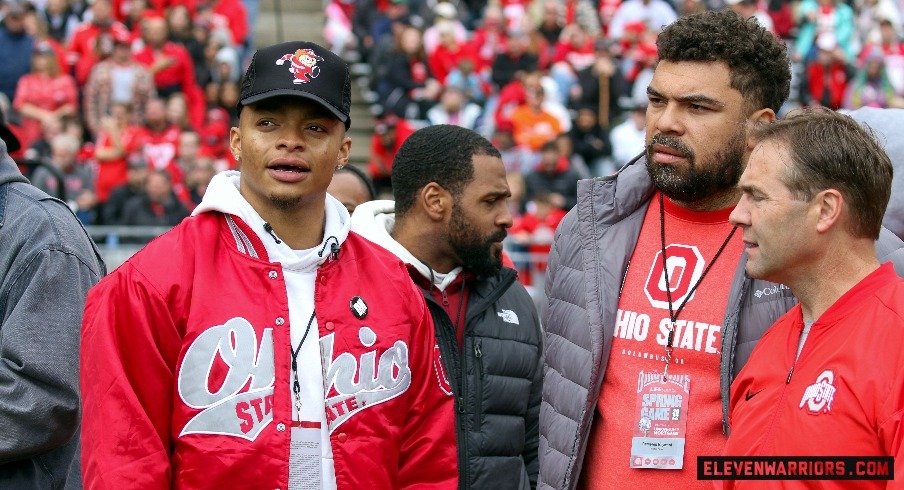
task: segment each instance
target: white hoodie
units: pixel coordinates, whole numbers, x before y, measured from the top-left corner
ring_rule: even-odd
[[[328,259],[333,236],[342,246],[350,230],[350,218],[345,207],[331,195],[326,196],[324,238],[318,246],[303,250],[293,250],[280,239],[279,243],[264,227],[265,222],[246,199],[239,193],[240,171],[226,171],[218,174],[211,180],[203,199],[192,214],[215,211],[233,215],[245,222],[259,237],[266,249],[270,261],[282,265],[289,301],[290,341],[293,348],[297,348],[304,335],[308,322],[312,320],[309,333],[298,354],[298,378],[301,388],[302,410],[292,419],[307,422],[320,422],[320,429],[292,428],[292,452],[290,458],[290,489],[336,489],[335,471],[324,406],[324,379],[316,316],[312,317],[314,306],[314,291],[317,268]],[[320,448],[311,450],[320,453],[319,466],[315,458],[307,457],[301,447],[303,440],[318,444]],[[321,471],[321,483],[301,476],[302,471]],[[291,384],[287,387],[294,411],[295,401]],[[287,346],[273,346],[277,348],[290,348]]]
[[[408,251],[390,235],[395,224],[394,201],[390,200],[375,200],[357,206],[351,218],[351,230],[394,254],[405,263],[414,267],[426,278],[432,281],[435,287],[442,291],[451,284],[462,271],[462,267],[457,267],[447,273],[440,273],[432,270]]]

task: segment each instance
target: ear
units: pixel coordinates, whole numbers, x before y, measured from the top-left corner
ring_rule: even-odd
[[[817,215],[816,230],[820,233],[826,233],[840,222],[845,202],[843,195],[838,190],[830,188],[822,191],[815,197],[814,204]]]
[[[239,157],[241,156],[241,135],[240,131],[238,127],[230,127],[229,140],[230,151],[234,156]],[[239,162],[239,166],[241,166],[241,161],[240,157],[235,159]]]
[[[341,144],[338,155],[337,160],[337,166],[346,166],[349,160],[350,152],[352,142],[351,137],[345,136]]]
[[[452,196],[448,191],[435,182],[431,182],[422,188],[419,194],[419,199],[427,216],[434,221],[442,221],[446,219],[446,216],[450,214],[452,205]]]
[[[764,108],[756,111],[747,118],[750,122],[763,124],[766,123],[771,123],[776,120],[776,116],[774,112],[771,108]]]

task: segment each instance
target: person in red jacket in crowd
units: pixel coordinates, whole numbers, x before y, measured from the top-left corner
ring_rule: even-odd
[[[204,115],[204,96],[195,79],[194,64],[186,48],[180,44],[168,40],[168,28],[164,17],[153,16],[144,19],[142,24],[144,47],[134,54],[135,61],[144,65],[152,72],[157,92],[160,97],[166,98],[175,93],[181,93],[185,95],[189,111],[189,117],[193,125],[199,126],[203,123]]]
[[[74,32],[70,40],[68,48],[70,55],[69,64],[75,65],[75,77],[79,87],[84,86],[94,65],[112,52],[113,40],[116,35],[128,35],[128,30],[124,25],[113,18],[111,0],[95,0],[91,7],[92,20],[79,26]]]
[[[194,214],[144,248],[89,292],[84,315],[80,375],[83,400],[82,471],[85,488],[193,488],[454,489],[458,487],[455,427],[433,421],[454,418],[453,402],[440,385],[433,324],[424,300],[399,259],[351,231],[346,207],[325,192],[336,169],[349,163],[350,77],[347,65],[329,50],[310,42],[288,42],[259,49],[252,57],[239,102],[240,122],[230,133],[230,146],[240,162],[241,172],[222,172],[212,179]],[[315,55],[317,72],[308,82],[296,83],[292,67],[275,61],[303,49]]]
[[[555,230],[567,213],[559,206],[548,192],[542,192],[533,196],[532,200],[527,205],[527,211],[517,218],[509,232],[513,240],[530,254],[530,265],[519,270],[519,279],[526,285],[534,284],[533,272],[546,273],[546,257],[550,252]]]
[[[388,114],[377,121],[371,141],[371,158],[366,169],[373,180],[378,193],[391,190],[391,183],[392,163],[397,153],[406,139],[413,133],[414,129],[407,120],[398,117],[393,114]]]
[[[801,84],[801,100],[805,105],[814,106],[823,106],[836,110],[841,108],[848,82],[852,75],[853,69],[846,64],[843,52],[831,36],[820,36],[817,45],[818,51],[815,59],[806,66],[804,78]]]
[[[743,194],[729,219],[743,230],[747,259],[745,268],[748,275],[787,286],[800,302],[767,330],[732,384],[729,413],[731,431],[725,451],[727,455],[760,456],[893,456],[895,481],[858,482],[858,488],[899,488],[904,482],[904,281],[897,276],[892,262],[880,263],[877,258],[876,241],[891,193],[892,163],[874,136],[850,117],[825,110],[808,110],[756,130],[751,134],[752,154],[738,184]]]
[[[166,117],[165,103],[160,98],[153,98],[148,101],[145,110],[145,123],[137,137],[139,142],[138,148],[140,148],[149,167],[153,170],[169,170],[173,178],[174,185],[182,182],[182,173],[176,162],[179,137],[182,131],[179,127],[168,123]]]

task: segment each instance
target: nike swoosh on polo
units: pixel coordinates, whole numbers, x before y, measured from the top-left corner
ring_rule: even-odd
[[[745,401],[749,401],[751,399],[756,395],[765,390],[763,389],[760,390],[752,393],[748,390],[745,395]]]

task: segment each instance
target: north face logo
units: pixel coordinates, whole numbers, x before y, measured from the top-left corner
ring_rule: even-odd
[[[504,309],[497,312],[497,315],[505,322],[514,324],[519,325],[519,319],[517,315],[514,311]]]

